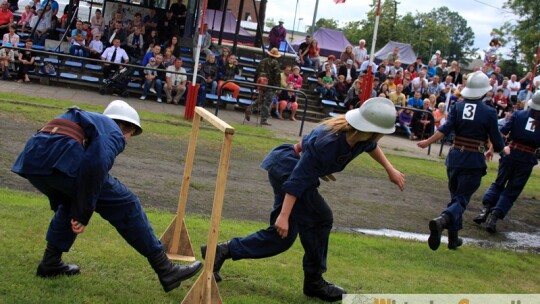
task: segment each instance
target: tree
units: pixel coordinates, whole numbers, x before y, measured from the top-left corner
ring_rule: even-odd
[[[266,26],[270,28],[271,28],[276,25],[276,23],[274,19],[272,18],[268,19],[267,19],[265,23],[265,27]]]
[[[510,40],[514,40],[516,44],[514,51],[520,54],[516,60],[523,64],[530,70],[533,68],[535,60],[535,55],[540,42],[540,1],[518,0],[507,0],[503,7],[506,9],[510,9],[516,16],[521,16],[518,20],[512,23],[508,23],[504,25],[501,31],[508,30]]]
[[[323,28],[330,29],[338,30],[339,28],[338,20],[333,19],[320,18],[315,24],[313,32],[317,31],[319,28]],[[307,32],[311,32],[311,26],[308,26],[307,28]]]
[[[439,7],[425,14],[420,14],[420,19],[431,21],[442,27],[441,32],[437,35],[447,35],[448,40],[448,44],[444,45],[440,45],[436,44],[437,49],[440,49],[443,54],[448,54],[444,57],[459,61],[469,61],[477,50],[478,49],[472,48],[474,41],[474,33],[471,28],[467,23],[467,21],[456,12],[450,11],[449,7]]]

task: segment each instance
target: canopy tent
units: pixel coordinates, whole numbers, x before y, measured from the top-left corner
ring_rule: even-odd
[[[313,38],[317,40],[320,48],[320,56],[328,56],[331,54],[335,55],[338,59],[347,46],[352,45],[341,31],[322,28],[320,28],[313,34]],[[301,43],[305,42],[305,38],[292,43],[293,48],[297,51]]]
[[[222,11],[210,9],[207,9],[206,14],[205,21],[208,25],[208,29],[210,33],[213,37],[218,37],[220,32],[223,13]],[[237,21],[230,10],[228,9],[225,14],[225,21],[223,29],[223,39],[230,40],[234,40],[235,35],[236,31],[236,25]],[[250,33],[241,27],[240,26],[238,36],[238,42],[247,43],[254,43],[255,39],[255,35]]]
[[[393,41],[389,41],[385,46],[375,53],[375,63],[379,63],[388,57],[389,54],[392,53],[395,47],[399,47],[399,59],[403,65],[407,65],[411,64],[415,62],[417,57],[411,45],[406,43],[402,43]]]

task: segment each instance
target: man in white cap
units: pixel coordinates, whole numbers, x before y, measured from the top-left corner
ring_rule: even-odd
[[[357,79],[357,72],[352,59],[348,59],[345,65],[341,65],[338,72],[338,76],[341,75],[345,76],[345,81],[349,89],[351,87],[353,82]]]
[[[442,51],[438,50],[432,55],[430,62],[432,62],[434,67],[435,66],[436,66],[438,62],[438,58],[441,56],[441,52]]]
[[[37,276],[44,277],[68,276],[80,274],[79,265],[65,263],[61,258],[62,254],[69,251],[79,234],[83,233],[93,213],[97,212],[114,227],[127,242],[142,255],[146,257],[156,273],[163,288],[167,292],[177,288],[181,282],[193,276],[202,268],[202,264],[197,261],[189,265],[176,265],[167,258],[163,246],[155,235],[139,200],[125,185],[109,174],[115,159],[124,149],[131,137],[143,133],[138,113],[124,101],[115,100],[108,105],[103,114],[83,111],[76,107],[69,108],[67,112],[50,121],[29,139],[24,149],[12,167],[12,171],[27,179],[33,186],[48,197],[54,215],[50,223],[46,237],[47,244],[44,256],[37,269]]]
[[[269,45],[270,43],[269,49],[276,48],[279,50],[280,45],[281,41],[285,41],[287,32],[283,25],[284,23],[283,19],[280,19],[277,26],[276,24],[271,30],[269,34]]]

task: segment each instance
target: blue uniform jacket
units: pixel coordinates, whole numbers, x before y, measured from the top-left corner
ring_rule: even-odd
[[[456,131],[454,135],[487,142],[488,136],[492,143],[495,152],[500,152],[504,147],[504,142],[498,128],[498,123],[497,114],[495,110],[489,107],[479,100],[470,101],[469,99],[455,104],[453,110],[449,112],[448,118],[445,124],[439,127],[438,130],[448,136],[452,131]],[[461,151],[457,149],[450,149],[446,162],[446,167],[465,168],[487,168],[484,154],[477,152]]]
[[[95,209],[96,203],[100,196],[103,185],[111,177],[108,173],[112,167],[116,156],[124,150],[126,142],[119,126],[110,118],[102,114],[83,111],[78,109],[71,109],[57,117],[75,122],[83,128],[87,141],[86,148],[78,142],[70,137],[58,134],[40,133],[34,134],[30,139],[12,167],[12,171],[22,176],[29,175],[50,175],[56,170],[76,179],[76,196],[70,207],[72,218],[86,225]],[[110,199],[123,199],[114,197]]]
[[[534,110],[523,110],[519,111],[515,111],[512,115],[509,120],[501,129],[501,133],[506,135],[510,134],[510,139],[515,142],[529,146],[536,149],[540,147],[540,129],[535,127],[536,122],[533,116]],[[535,165],[538,163],[536,155],[512,148],[510,155],[506,156],[513,160]]]
[[[347,142],[345,132],[332,134],[325,130],[326,126],[319,126],[303,138],[302,143],[302,155],[298,159],[292,144],[284,144],[277,147],[270,152],[262,162],[261,167],[266,170],[272,175],[282,179],[287,178],[283,185],[283,191],[300,198],[309,187],[319,187],[319,177],[326,176],[333,173],[342,171],[350,161],[363,152],[370,152],[378,146],[375,142],[362,142],[351,148]]]

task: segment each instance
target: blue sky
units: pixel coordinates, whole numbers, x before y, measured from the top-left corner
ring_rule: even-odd
[[[427,1],[423,0],[398,0],[398,14],[403,15],[408,12],[427,12],[437,7],[446,6],[452,11],[458,12],[464,18],[475,33],[475,40],[474,47],[481,49],[487,48],[492,28],[498,28],[507,20],[517,19],[517,17],[501,9],[506,0],[431,0]],[[315,0],[268,0],[267,5],[267,20],[272,18],[277,22],[281,17],[285,22],[285,26],[290,32],[293,28],[293,24],[295,12],[295,6],[298,1],[298,7],[294,29],[302,31],[305,30],[305,26],[311,25],[313,17],[315,4]],[[316,19],[323,18],[332,18],[338,20],[344,24],[350,21],[355,21],[365,18],[372,0],[348,0],[343,4],[335,4],[333,0],[319,0],[318,10]]]

